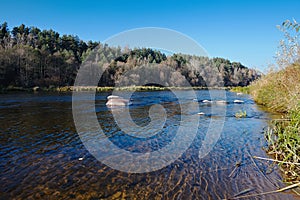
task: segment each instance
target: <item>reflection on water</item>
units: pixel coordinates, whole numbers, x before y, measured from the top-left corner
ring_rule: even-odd
[[[85,148],[76,132],[72,116],[71,94],[2,94],[0,100],[0,199],[222,199],[232,197],[236,194],[247,189],[252,191],[246,194],[254,194],[277,189],[276,185],[282,187],[277,169],[269,170],[267,163],[256,160],[257,165],[263,172],[270,171],[265,179],[249,158],[248,151],[253,155],[267,157],[262,148],[265,144],[262,131],[266,126],[267,114],[258,109],[251,99],[247,96],[237,96],[233,93],[227,93],[228,104],[224,105],[204,104],[202,100],[211,100],[208,91],[196,91],[199,103],[199,111],[206,115],[199,115],[200,123],[198,132],[191,146],[182,156],[169,166],[157,171],[139,174],[120,172],[106,166],[95,159]],[[161,130],[151,137],[135,139],[123,133],[114,121],[112,113],[105,105],[107,93],[99,93],[96,97],[96,110],[99,123],[108,138],[120,147],[129,151],[143,152],[154,151],[161,148],[172,140],[181,116],[177,100],[171,92],[162,91],[160,92],[137,92],[132,96],[133,104],[130,108],[130,114],[133,120],[137,125],[146,127],[150,119],[147,113],[152,105],[159,103],[166,109],[166,121]],[[217,120],[223,118],[218,111],[218,106],[227,106],[224,128],[221,137],[213,149],[206,157],[199,159],[198,153],[207,130],[211,119]],[[293,199],[294,197],[289,192],[258,197],[253,199]],[[247,118],[236,119],[233,115],[240,110],[246,110]],[[244,104],[233,104],[234,99],[242,99]],[[197,115],[197,111],[187,114],[191,115]],[[242,164],[234,170],[237,162]],[[195,101],[187,96],[186,101]],[[210,109],[216,105],[215,109]]]

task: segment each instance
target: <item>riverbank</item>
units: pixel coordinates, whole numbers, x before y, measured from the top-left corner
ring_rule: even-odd
[[[189,89],[198,90],[209,90],[216,89],[229,90],[232,88],[230,87],[178,87],[170,87],[148,86],[137,86],[115,87],[106,87],[84,86],[76,86],[78,87],[73,86],[53,87],[41,87],[35,86],[37,87],[26,88],[14,86],[8,86],[10,87],[0,88],[0,93],[11,92],[39,92],[37,91],[46,92],[62,92],[83,91],[88,91],[105,92],[109,92],[114,90],[119,91],[154,91],[175,90],[191,90]]]
[[[300,64],[299,63],[288,66],[284,69],[274,72],[267,73],[267,75],[256,81],[246,88],[236,88],[232,91],[238,92],[236,91],[248,93],[253,97],[256,103],[266,106],[267,108],[277,112],[282,113],[282,119],[273,120],[270,124],[270,128],[266,131],[266,139],[268,143],[267,151],[279,165],[284,175],[284,181],[290,183],[296,183],[300,181],[300,106]]]

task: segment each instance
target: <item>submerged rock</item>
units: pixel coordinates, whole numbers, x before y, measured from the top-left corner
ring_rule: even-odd
[[[224,100],[218,100],[214,102],[217,104],[227,104],[228,102]]]
[[[113,99],[123,99],[119,96],[115,95],[109,95],[107,98],[108,100]]]
[[[126,106],[131,104],[131,102],[130,101],[119,96],[113,95],[111,95],[107,97],[108,101],[107,100],[106,106],[112,107],[110,106]]]
[[[208,100],[204,100],[201,102],[206,103],[210,103],[212,102]]]
[[[242,100],[234,100],[234,103],[244,103],[244,101]]]

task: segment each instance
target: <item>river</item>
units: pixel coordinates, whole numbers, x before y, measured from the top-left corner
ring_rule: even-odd
[[[143,173],[137,173],[121,171],[105,164],[91,154],[77,133],[72,114],[72,93],[9,93],[0,95],[0,199],[194,199],[223,199],[233,197],[241,192],[248,195],[271,191],[284,186],[279,170],[274,166],[264,161],[251,159],[250,155],[264,157],[268,157],[263,148],[267,146],[263,134],[271,115],[260,109],[248,95],[239,95],[226,91],[225,95],[227,104],[218,103],[203,103],[203,100],[217,100],[210,97],[211,92],[216,94],[220,91],[195,90],[196,99],[188,95],[188,91],[178,91],[179,95],[186,97],[181,103],[171,91],[135,92],[132,96],[132,104],[128,107],[134,124],[144,127],[148,127],[150,120],[148,113],[151,106],[159,104],[164,107],[166,120],[157,133],[150,130],[143,129],[143,137],[134,142],[133,137],[123,133],[122,130],[114,120],[111,109],[106,107],[106,97],[112,93],[96,93],[95,110],[100,127],[108,138],[115,144],[129,152],[154,152],[170,143],[174,138],[179,126],[192,122],[182,122],[183,116],[194,116],[190,119],[196,120],[197,124],[187,124],[196,128],[196,132],[189,145],[178,158],[166,165],[156,170],[149,170]],[[210,127],[215,125],[223,127],[215,127],[221,131],[216,141],[207,155],[199,157],[199,153]],[[288,192],[271,194],[247,199],[297,199],[292,193]],[[197,105],[195,111],[189,110],[185,113],[180,112],[181,106],[186,103]],[[235,114],[240,111],[246,111],[247,117],[236,118]],[[236,99],[244,101],[242,103],[233,103]],[[153,134],[148,139],[147,134]]]

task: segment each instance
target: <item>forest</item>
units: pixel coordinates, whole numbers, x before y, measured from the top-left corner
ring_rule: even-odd
[[[238,62],[232,62],[223,58],[211,58],[192,55],[186,55],[178,53],[170,55],[166,55],[158,50],[147,48],[137,48],[133,49],[109,46],[98,42],[81,40],[78,36],[70,35],[61,35],[52,29],[48,30],[41,30],[36,27],[28,27],[22,24],[9,30],[8,24],[5,22],[0,25],[0,86],[4,88],[12,86],[26,88],[31,88],[36,86],[49,88],[54,87],[72,86],[80,66],[84,63],[91,53],[96,51],[97,55],[97,62],[100,68],[105,65],[106,67],[97,86],[115,86],[126,71],[131,71],[137,66],[154,64],[161,69],[160,76],[164,77],[166,86],[172,86],[172,80],[178,81],[175,74],[179,73],[188,81],[191,86],[200,86],[204,87],[209,86],[245,86],[260,77],[260,73],[253,69],[250,69]],[[139,85],[138,79],[141,78],[138,74],[131,74],[132,80],[127,80],[127,84]],[[177,73],[169,74],[164,74],[163,66],[167,66],[173,69]]]

